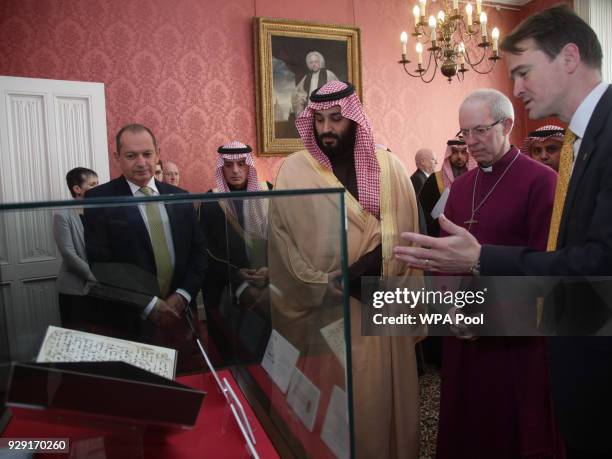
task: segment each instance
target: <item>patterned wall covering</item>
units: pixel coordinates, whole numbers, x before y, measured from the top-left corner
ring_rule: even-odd
[[[399,33],[411,24],[411,11],[406,0],[313,0],[306,2],[274,0],[8,0],[0,1],[0,75],[101,82],[105,83],[110,154],[114,151],[112,136],[122,124],[137,121],[149,126],[157,133],[163,158],[172,158],[182,169],[182,186],[194,192],[207,191],[213,184],[213,169],[216,147],[230,139],[236,138],[256,146],[252,16],[265,16],[344,24],[357,24],[362,30],[364,93],[366,110],[372,121],[377,142],[387,145],[400,156],[410,171],[414,169],[414,151],[428,145],[442,158],[445,140],[457,131],[457,108],[465,94],[478,87],[495,87],[509,93],[511,89],[503,63],[489,76],[475,76],[472,71],[463,84],[449,83],[441,79],[428,85],[407,77],[397,62],[400,52]],[[521,17],[519,12],[490,10],[490,24],[497,24],[503,34],[511,30]],[[258,158],[261,178],[273,179],[282,158]],[[523,119],[518,119],[514,141],[521,139],[525,129]],[[118,175],[118,168],[110,157],[111,176]]]

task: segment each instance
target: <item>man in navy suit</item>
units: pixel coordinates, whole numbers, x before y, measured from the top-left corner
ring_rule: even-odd
[[[85,212],[85,236],[88,258],[93,272],[100,283],[112,286],[114,292],[123,288],[126,292],[124,299],[116,295],[107,301],[107,321],[119,337],[158,342],[159,334],[173,327],[179,329],[185,324],[179,323],[182,313],[195,298],[202,282],[206,261],[204,241],[192,203],[174,203],[149,202],[136,205],[88,208]],[[155,166],[159,159],[157,143],[152,132],[144,126],[137,124],[124,126],[117,134],[115,158],[123,175],[88,192],[87,198],[130,196],[139,197],[187,193],[180,188],[158,181],[154,177]]]
[[[525,19],[502,43],[510,74],[514,82],[514,94],[522,100],[532,120],[555,115],[568,124],[561,156],[558,184],[567,181],[566,193],[558,185],[547,253],[520,247],[481,245],[465,230],[452,224],[444,217],[439,218],[441,226],[450,236],[438,239],[406,233],[403,238],[417,246],[395,247],[396,256],[414,266],[433,271],[479,273],[483,275],[568,276],[612,276],[612,87],[601,80],[602,49],[594,31],[567,6],[557,6]],[[611,319],[610,298],[602,298],[587,283],[569,281],[555,290],[554,312],[558,337],[549,339],[550,372],[556,417],[567,447],[568,458],[612,458],[612,442],[610,438],[610,416],[612,412],[612,336],[586,337],[600,332]],[[564,150],[567,163],[564,169]]]

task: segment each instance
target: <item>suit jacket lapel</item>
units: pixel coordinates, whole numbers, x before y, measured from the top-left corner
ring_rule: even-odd
[[[612,86],[608,86],[606,90],[596,106],[587,126],[584,137],[582,140],[569,184],[567,196],[564,205],[563,215],[559,231],[559,242],[563,241],[565,236],[566,225],[569,213],[572,208],[581,180],[584,175],[585,171],[593,156],[597,154],[596,145],[597,138],[604,126],[605,121],[612,108]]]

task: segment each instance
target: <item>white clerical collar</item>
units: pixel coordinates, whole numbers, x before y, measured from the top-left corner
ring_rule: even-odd
[[[597,85],[581,103],[570,120],[569,129],[579,138],[583,138],[590,120],[597,104],[608,87],[608,83],[603,81]]]
[[[479,166],[482,171],[486,173],[491,173],[493,171],[493,167],[492,165],[488,165],[490,166],[482,167]]]
[[[133,195],[135,196],[137,192],[138,192],[141,197],[142,193],[140,190],[141,186],[137,185],[130,181],[131,180],[126,179],[127,182]],[[150,181],[144,186],[146,186],[153,190],[155,196],[160,194],[156,186],[154,177],[151,177]]]

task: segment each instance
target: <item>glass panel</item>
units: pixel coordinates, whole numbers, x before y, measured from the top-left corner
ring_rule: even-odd
[[[123,360],[164,377],[209,372],[196,341],[199,337],[215,368],[229,367],[278,452],[311,457],[351,457],[351,420],[350,353],[345,346],[349,338],[348,293],[342,288],[346,274],[346,236],[343,194],[338,190],[213,194],[113,199],[42,203],[0,205],[0,224],[3,236],[0,242],[2,305],[0,327],[4,359],[25,362],[36,360],[44,340],[44,353],[50,361],[60,361],[59,354],[68,354],[68,358],[93,359],[103,351],[104,360]],[[239,413],[239,404],[222,383],[222,391]],[[133,347],[116,340],[126,340],[147,345]],[[76,330],[82,334],[67,335],[61,328]],[[131,377],[121,369],[114,377]],[[115,339],[104,341],[87,333]],[[176,366],[170,363],[176,353]]]
[[[347,373],[344,318],[347,313],[342,285],[343,251],[345,230],[341,218],[343,203],[339,194],[281,196],[268,200],[244,198],[202,203],[200,219],[208,244],[209,263],[204,280],[204,297],[210,350],[216,349],[216,357],[223,365],[232,365],[235,376],[251,400],[257,406],[292,453],[302,457],[348,457],[350,450]],[[226,220],[225,231],[219,231],[218,222]]]

